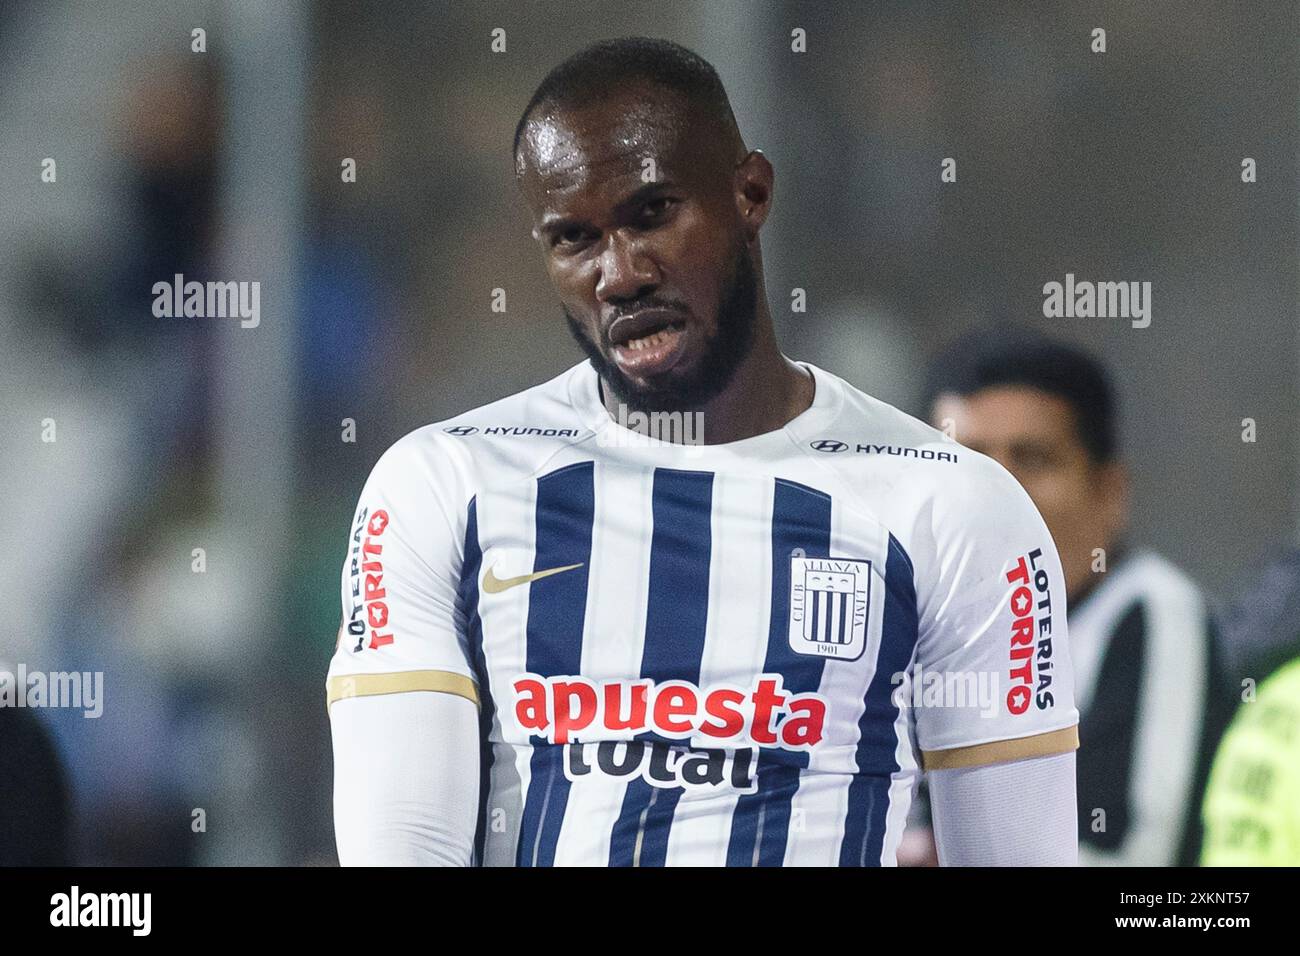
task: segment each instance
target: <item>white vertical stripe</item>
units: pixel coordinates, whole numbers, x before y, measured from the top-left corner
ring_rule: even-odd
[[[895,757],[900,769],[892,775],[889,790],[889,807],[886,818],[886,831],[882,846],[881,863],[888,866],[897,866],[897,851],[904,834],[908,813],[921,773],[920,768],[915,758],[914,729],[914,715],[911,709],[911,676],[918,650],[914,646],[912,656],[906,668],[907,678],[899,684],[896,690],[901,701],[898,714],[894,723],[897,742]]]
[[[767,652],[771,596],[771,531],[774,485],[770,478],[718,474],[714,476],[708,616],[700,666],[700,688],[724,682],[744,689],[762,669]],[[715,790],[685,790],[677,805],[668,839],[666,862],[669,866],[722,866],[726,863],[732,818],[739,794],[725,784]],[[693,746],[718,747],[716,739],[698,735],[690,741]],[[777,639],[786,640],[784,632]]]
[[[1206,612],[1202,598],[1191,582],[1156,579],[1147,597],[1147,658],[1143,668],[1143,686],[1134,720],[1137,728],[1131,796],[1133,830],[1123,849],[1128,861],[1168,867],[1176,862],[1195,767],[1203,715],[1207,661]]]
[[[653,524],[652,497],[654,472],[598,462],[595,466],[595,516],[581,658],[581,674],[592,681],[625,680],[639,675],[643,653],[649,589],[649,569]],[[618,818],[629,778],[607,778],[595,770],[580,782],[571,785],[555,855],[555,865],[603,865],[608,859],[612,830]],[[594,742],[585,749],[588,764],[594,764],[596,749]]]
[[[490,688],[498,715],[493,727],[513,749],[514,761],[502,761],[499,747],[490,773],[491,789],[487,806],[487,831],[484,856],[485,866],[514,866],[520,832],[523,804],[530,781],[531,748],[526,734],[520,732],[514,717],[512,679],[526,670],[526,629],[517,623],[528,620],[529,587],[516,587],[497,594],[485,594],[481,589],[481,576],[492,567],[499,578],[528,573],[534,568],[536,484],[531,481],[514,486],[509,494],[484,493],[477,501],[479,540],[491,545],[484,550],[479,585],[479,608]],[[505,826],[499,833],[493,824]]]
[[[894,722],[896,739],[895,760],[900,769],[892,775],[889,790],[889,807],[886,818],[886,831],[882,846],[881,865],[896,866],[898,849],[904,834],[908,812],[922,772],[916,757],[918,750],[915,740],[915,714],[912,708],[913,686],[913,675],[919,649],[919,643],[912,648],[911,655],[904,669],[904,678],[896,685],[891,685],[891,693],[896,695],[899,711]],[[889,545],[887,532],[884,544],[887,554]],[[884,591],[881,587],[881,603],[883,611]],[[882,557],[882,582],[885,564]]]

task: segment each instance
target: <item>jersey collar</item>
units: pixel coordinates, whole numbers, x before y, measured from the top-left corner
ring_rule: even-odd
[[[839,378],[807,362],[796,362],[811,374],[814,382],[814,397],[809,407],[779,429],[731,442],[698,446],[685,446],[643,436],[628,429],[614,419],[600,401],[599,377],[591,363],[585,360],[570,370],[568,377],[569,398],[585,425],[598,435],[605,431],[611,435],[622,433],[630,437],[628,441],[668,451],[676,450],[729,452],[788,445],[791,440],[800,445],[809,437],[823,433],[836,418],[843,401],[843,383]]]

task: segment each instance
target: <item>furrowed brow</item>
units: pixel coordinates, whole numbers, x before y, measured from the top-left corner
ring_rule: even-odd
[[[664,180],[644,184],[620,201],[615,206],[615,216],[620,216],[661,193],[675,188],[675,184],[670,181]],[[551,237],[571,227],[585,228],[589,225],[588,221],[579,218],[550,214],[545,216],[536,231],[538,236]]]
[[[557,216],[552,215],[544,218],[536,230],[537,236],[549,238],[573,226],[584,227],[584,222],[574,218]]]
[[[675,184],[666,180],[645,183],[617,204],[616,211],[620,213],[626,212],[663,192],[675,188]]]

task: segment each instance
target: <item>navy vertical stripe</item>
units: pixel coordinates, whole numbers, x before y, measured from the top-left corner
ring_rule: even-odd
[[[478,584],[482,561],[481,545],[478,536],[476,498],[469,502],[464,545],[464,556],[457,593],[460,613],[463,617],[465,640],[480,699],[480,774],[478,814],[474,842],[474,861],[482,866],[487,826],[486,812],[489,800],[490,774],[494,756],[490,733],[495,713],[495,705],[491,694],[483,646],[482,625],[478,607]]]
[[[829,558],[831,523],[831,498],[822,492],[791,481],[775,479],[772,527],[772,589],[768,644],[763,670],[767,673],[782,673],[785,693],[808,693],[819,689],[825,658],[795,653],[788,640],[791,558],[797,548],[808,558]],[[757,792],[741,795],[734,810],[727,860],[728,866],[781,866],[784,860],[792,798],[798,788],[800,771],[808,762],[808,753],[763,747],[759,752],[756,775]]]
[[[526,670],[542,676],[579,675],[594,522],[594,463],[589,461],[568,466],[537,479],[536,534],[534,573],[580,562],[584,567],[533,581],[530,586],[528,619],[526,629]],[[529,781],[516,860],[519,866],[552,866],[570,785],[562,770],[565,748],[534,736]]]
[[[885,605],[883,611],[882,638],[874,675],[865,695],[863,712],[859,722],[859,741],[855,758],[858,770],[850,785],[844,837],[840,857],[840,866],[879,866],[884,841],[891,777],[899,768],[895,757],[897,738],[894,727],[899,711],[893,700],[893,675],[906,671],[917,644],[919,624],[912,563],[901,546],[891,533],[885,575]]]
[[[659,682],[676,679],[698,685],[707,621],[711,551],[712,473],[659,468],[654,470],[652,506],[653,530],[650,560],[650,585],[644,645],[640,676]],[[629,781],[619,817],[611,834],[609,866],[664,866],[672,820],[682,790],[655,787],[638,776]],[[654,734],[644,733],[637,737],[653,741]]]

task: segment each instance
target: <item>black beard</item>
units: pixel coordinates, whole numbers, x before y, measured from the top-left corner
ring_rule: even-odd
[[[699,409],[726,389],[738,368],[752,349],[756,327],[757,284],[755,272],[746,247],[742,241],[733,255],[729,277],[723,288],[716,319],[716,333],[705,341],[703,355],[692,372],[680,375],[669,374],[663,386],[642,387],[632,382],[607,355],[606,350],[591,340],[566,307],[562,307],[571,333],[588,357],[601,379],[619,401],[631,411],[652,412],[689,411]]]

